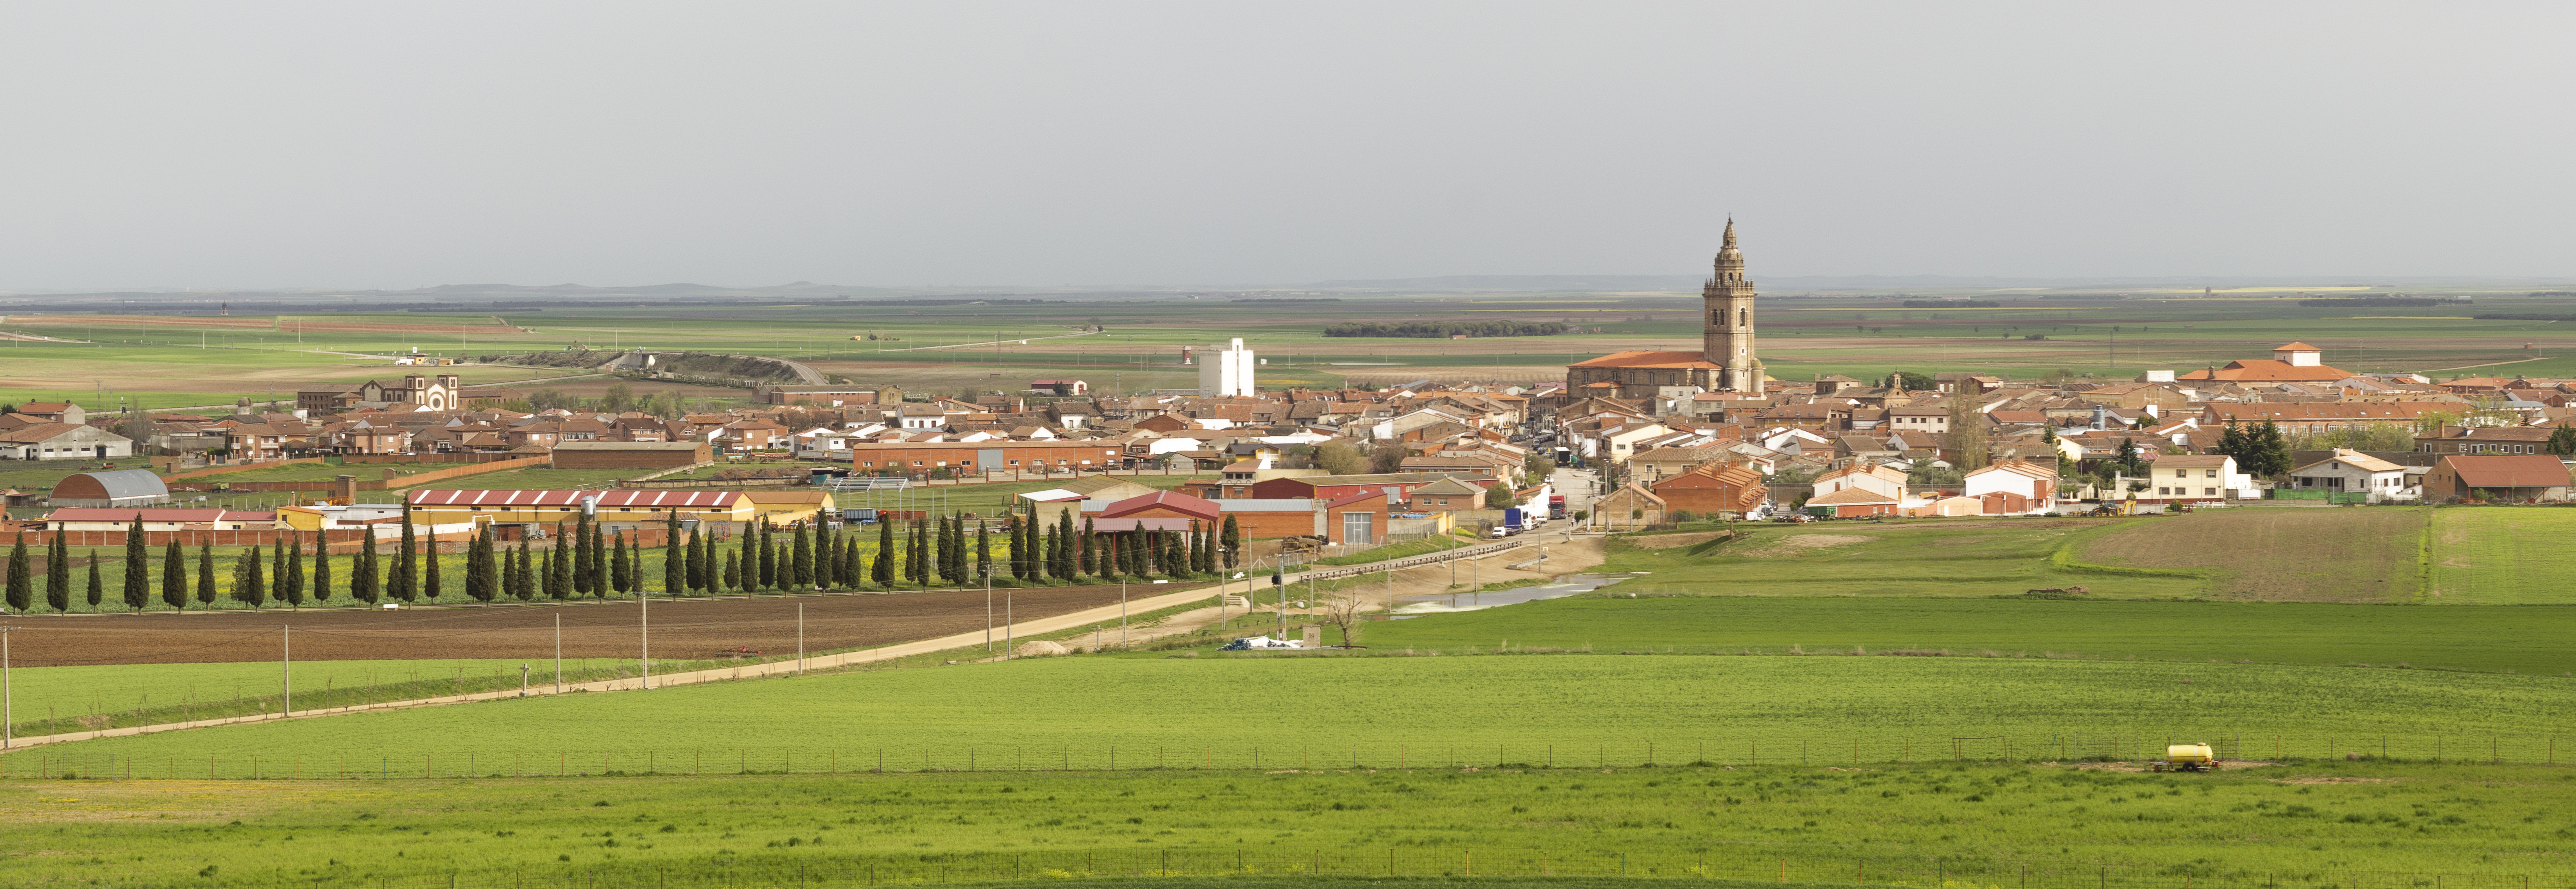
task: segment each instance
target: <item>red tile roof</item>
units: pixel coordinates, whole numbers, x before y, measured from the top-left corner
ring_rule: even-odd
[[[628,490],[624,491],[548,490],[426,490],[413,492],[406,502],[412,505],[457,505],[503,507],[541,506],[578,506],[584,497],[597,497],[599,507],[642,507],[658,509],[675,507],[697,509],[728,507],[741,497],[738,492]]]
[[[2462,483],[2473,488],[2569,487],[2570,481],[2569,470],[2556,455],[2524,455],[2448,456],[2443,459],[2451,465]]]

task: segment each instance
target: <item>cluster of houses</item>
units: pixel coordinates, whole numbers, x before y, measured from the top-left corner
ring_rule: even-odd
[[[1665,391],[1643,400],[1545,390],[1534,397],[1555,400],[1552,446],[1573,459],[1603,467],[1622,483],[1597,509],[1604,522],[1649,522],[1671,513],[1745,513],[1766,500],[1829,516],[2020,515],[2059,512],[2075,499],[2134,500],[2150,509],[2276,496],[2275,488],[2367,502],[2418,500],[2556,501],[2567,498],[2569,470],[2548,448],[2552,436],[2576,421],[2576,380],[2479,378],[2438,382],[2416,374],[2355,374],[2325,365],[2318,349],[2295,341],[2276,348],[2271,359],[2251,359],[2182,374],[2155,370],[2132,380],[2057,379],[2016,381],[1994,374],[1893,375],[1877,385],[1833,374],[1806,383],[1770,381],[1763,394]],[[2268,424],[2290,442],[2345,433],[2398,431],[2400,449],[2365,451],[2334,447],[2295,451],[2286,480],[2259,480],[2219,450],[2225,432]],[[1963,453],[1968,441],[1978,443],[1983,455]],[[1938,478],[1939,485],[1909,484],[1913,478]]]

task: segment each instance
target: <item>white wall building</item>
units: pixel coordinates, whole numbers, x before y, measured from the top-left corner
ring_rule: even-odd
[[[1211,347],[1213,351],[1200,357],[1200,394],[1205,397],[1255,396],[1255,361],[1254,351],[1245,348],[1242,338],[1234,338],[1227,347]]]

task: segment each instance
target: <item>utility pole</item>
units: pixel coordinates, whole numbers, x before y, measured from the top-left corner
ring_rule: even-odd
[[[797,675],[802,675],[804,671],[805,660],[804,649],[804,603],[798,602],[797,631]]]
[[[282,699],[281,718],[291,717],[291,625],[282,625],[281,648],[282,688]]]
[[[649,590],[640,586],[637,591],[639,603],[640,661],[641,688],[650,689],[649,634]]]
[[[563,692],[561,640],[561,615],[559,611],[555,616],[555,644],[554,669],[556,690],[558,694]]]
[[[0,626],[0,749],[6,749],[14,743],[13,704],[9,675],[8,645],[11,632],[20,628],[12,626]]]

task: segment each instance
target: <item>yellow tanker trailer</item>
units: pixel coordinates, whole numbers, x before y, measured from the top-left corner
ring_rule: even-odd
[[[2213,771],[2219,769],[2219,762],[2209,744],[2202,743],[2168,745],[2166,757],[2153,762],[2154,771],[2163,771],[2170,769],[2181,771]]]

